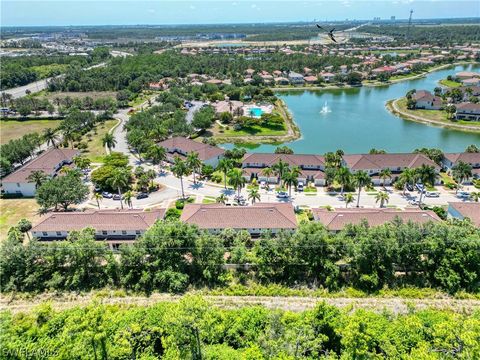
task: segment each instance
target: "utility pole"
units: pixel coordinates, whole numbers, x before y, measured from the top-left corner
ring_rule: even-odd
[[[407,36],[406,35],[407,41],[410,37],[410,31],[412,22],[412,18],[413,10],[412,8],[410,11],[409,22],[408,20]]]

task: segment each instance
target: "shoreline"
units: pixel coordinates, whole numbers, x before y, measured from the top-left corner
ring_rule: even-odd
[[[467,125],[460,124],[452,122],[453,123],[445,123],[441,121],[425,118],[420,116],[407,113],[398,107],[398,100],[404,99],[402,98],[388,100],[385,105],[386,109],[393,115],[407,121],[411,121],[423,124],[446,128],[453,130],[471,133],[480,133],[480,126],[478,127]]]

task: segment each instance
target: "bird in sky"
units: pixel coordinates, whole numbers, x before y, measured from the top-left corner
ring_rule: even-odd
[[[335,30],[335,28],[334,28],[329,31],[328,31],[321,26],[317,24],[315,25],[320,29],[325,30],[323,31],[327,31],[327,34],[332,41],[336,43],[337,43],[337,42],[333,34],[333,33]]]

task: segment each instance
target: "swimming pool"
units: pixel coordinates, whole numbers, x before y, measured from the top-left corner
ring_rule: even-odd
[[[263,110],[260,108],[251,108],[250,110],[250,114],[255,117],[261,117],[262,113],[263,115]]]

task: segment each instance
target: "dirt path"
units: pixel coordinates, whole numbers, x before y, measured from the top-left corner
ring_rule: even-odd
[[[418,310],[429,308],[440,309],[449,309],[457,312],[470,313],[480,308],[480,300],[462,300],[449,298],[435,299],[373,298],[345,298],[287,297],[245,296],[203,296],[209,301],[216,306],[229,309],[247,306],[261,305],[271,309],[279,309],[293,311],[301,311],[313,308],[316,303],[323,301],[331,305],[341,308],[349,308],[353,310],[361,308],[378,312],[387,311],[398,314],[406,314],[412,307]],[[182,297],[166,294],[154,294],[149,297],[144,296],[102,297],[89,294],[85,295],[70,294],[59,296],[51,294],[37,296],[31,299],[11,299],[11,296],[0,296],[0,311],[8,310],[14,313],[32,311],[39,303],[49,302],[55,310],[63,310],[78,306],[82,307],[90,304],[94,301],[104,304],[113,305],[126,305],[149,306],[159,302],[178,302]]]
[[[404,119],[432,125],[454,129],[459,130],[471,132],[480,132],[480,127],[466,125],[453,123],[447,123],[440,121],[426,118],[408,113],[400,109],[398,105],[398,102],[401,98],[391,101],[387,102],[386,107],[391,113],[400,117]]]

